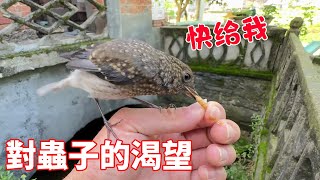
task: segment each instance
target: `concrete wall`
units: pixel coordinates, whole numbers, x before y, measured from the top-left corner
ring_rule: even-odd
[[[195,81],[196,89],[200,96],[209,100],[217,101],[222,104],[226,111],[228,118],[236,122],[240,126],[242,130],[250,131],[251,117],[254,114],[260,114],[266,103],[269,97],[269,93],[271,85],[271,81],[251,78],[247,77],[229,76],[224,76],[210,73],[202,72],[195,72],[196,77]],[[195,101],[191,98],[187,98],[181,95],[182,96],[176,95],[178,96],[168,96],[158,97],[158,104],[162,104],[164,106],[170,104],[174,104],[178,107],[188,105]]]
[[[40,140],[52,138],[60,140],[68,141],[78,130],[82,128],[94,119],[101,116],[93,100],[89,98],[87,93],[81,90],[72,88],[67,89],[56,92],[40,98],[35,92],[38,88],[51,82],[58,81],[66,77],[69,73],[64,64],[28,71],[6,78],[0,79],[0,166],[5,164],[6,158],[4,148],[5,142],[11,138],[17,138],[27,143],[27,139],[34,138],[38,148]],[[102,101],[102,108],[105,113],[109,112],[127,104],[139,104],[133,100],[120,100],[118,101]],[[150,96],[142,98],[151,101],[155,98]],[[14,171],[19,175],[23,172]]]
[[[275,179],[282,180],[320,179],[320,148],[319,144],[320,134],[320,69],[319,65],[313,64],[309,56],[305,51],[298,37],[293,33],[289,33],[282,46],[276,60],[278,62],[275,68],[279,71],[274,85],[275,97],[272,102],[272,106],[266,111],[271,113],[267,118],[267,128],[270,134],[262,135],[260,144],[265,144],[264,148],[259,149],[258,153],[256,166],[255,179],[262,179],[271,180]]]
[[[154,27],[153,28],[152,19],[151,4],[151,0],[141,1],[138,2],[133,0],[129,0],[125,1],[107,1],[108,11],[107,9],[108,25],[108,30],[110,38],[120,38],[139,39],[149,43],[155,48],[160,49],[161,43],[160,28]]]

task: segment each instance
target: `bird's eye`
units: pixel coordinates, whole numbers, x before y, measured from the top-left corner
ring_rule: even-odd
[[[182,79],[186,82],[190,81],[191,79],[191,75],[189,73],[185,73],[184,75],[184,79]]]

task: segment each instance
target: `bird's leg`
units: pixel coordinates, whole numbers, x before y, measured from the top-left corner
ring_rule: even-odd
[[[132,99],[136,100],[145,105],[151,108],[155,108],[160,110],[161,112],[162,107],[160,106],[155,105],[151,103],[135,97],[132,97]]]
[[[98,99],[94,98],[94,102],[95,101],[98,108],[102,116],[104,123],[106,127],[109,131],[108,132],[108,139],[110,136],[110,131],[116,139],[119,139],[117,135],[115,133],[112,128],[112,126],[115,126],[113,125],[111,125],[106,119],[103,113]],[[119,123],[122,121],[119,121],[119,122],[115,124],[115,125]]]

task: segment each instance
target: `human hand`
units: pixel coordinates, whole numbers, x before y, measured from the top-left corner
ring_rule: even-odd
[[[160,142],[164,142],[171,138],[175,143],[178,140],[192,140],[192,155],[191,162],[193,171],[154,171],[150,168],[139,168],[135,170],[131,168],[125,171],[117,171],[116,168],[110,168],[106,170],[100,170],[100,162],[97,160],[88,161],[88,168],[84,171],[77,171],[73,170],[65,179],[146,179],[150,180],[155,179],[189,179],[193,180],[204,179],[215,179],[219,180],[226,179],[226,173],[223,166],[232,164],[236,158],[236,153],[234,149],[231,145],[239,139],[240,135],[240,129],[238,125],[232,121],[226,119],[226,114],[224,109],[218,102],[209,102],[207,110],[205,110],[197,103],[193,104],[189,106],[175,109],[165,109],[160,112],[158,109],[148,108],[124,108],[118,111],[109,121],[113,125],[121,120],[121,122],[112,128],[124,144],[131,144],[135,139],[140,141],[145,140],[160,140]],[[101,143],[102,145],[108,134],[106,128],[103,128],[94,139],[97,145],[91,152],[99,152]],[[214,123],[213,119],[216,119],[223,123]],[[115,141],[114,137],[111,141]]]

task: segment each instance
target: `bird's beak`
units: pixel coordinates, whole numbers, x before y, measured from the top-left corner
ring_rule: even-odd
[[[199,96],[195,89],[185,86],[185,88],[187,91],[186,95],[195,99],[196,99],[196,96]]]

